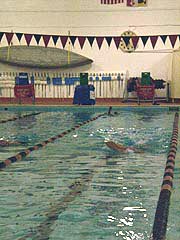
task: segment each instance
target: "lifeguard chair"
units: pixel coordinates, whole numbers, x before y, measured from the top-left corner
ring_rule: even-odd
[[[136,82],[136,89],[138,101],[138,104],[140,104],[140,101],[152,101],[153,105],[155,102],[155,85],[153,81],[150,76],[150,72],[142,72],[141,80],[140,78],[139,81]]]

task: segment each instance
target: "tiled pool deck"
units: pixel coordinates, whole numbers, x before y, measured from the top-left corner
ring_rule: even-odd
[[[22,99],[21,104],[19,104],[18,99],[12,98],[0,98],[0,106],[13,105],[36,105],[41,106],[39,105],[46,106],[72,106],[73,104],[73,99],[71,98],[60,98],[62,99],[54,98],[37,98],[35,101],[35,103],[33,103],[32,99]],[[112,98],[113,99],[107,98],[98,98],[100,99],[96,99],[96,103],[95,106],[139,106],[137,101],[133,101],[123,102],[123,100],[122,99]],[[159,101],[158,99],[157,104],[159,106],[180,106],[180,101],[178,100],[177,100],[173,102],[172,101],[168,102],[164,101]],[[140,106],[151,106],[153,105],[152,102],[147,102],[141,101],[140,104]]]

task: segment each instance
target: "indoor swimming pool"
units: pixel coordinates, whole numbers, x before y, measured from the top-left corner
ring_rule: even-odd
[[[70,131],[66,135],[51,142],[49,141],[46,146],[33,151],[20,161],[12,163],[0,171],[0,239],[9,240],[105,240],[149,240],[152,231],[157,203],[161,187],[172,129],[175,112],[166,107],[138,108],[112,108],[118,113],[114,116],[101,115],[109,110],[105,107],[9,107],[5,109],[1,107],[0,112],[0,139],[20,142],[16,145],[0,147],[0,163],[4,162],[8,158],[14,156],[20,152],[57,135],[87,120],[100,116],[92,121]],[[176,163],[173,183],[174,183],[170,206],[167,233],[167,240],[173,240],[180,239],[180,221],[179,217],[180,187],[180,149],[176,155]],[[132,146],[142,150],[142,153],[122,153],[116,152],[106,146],[105,141],[112,141],[127,146]]]

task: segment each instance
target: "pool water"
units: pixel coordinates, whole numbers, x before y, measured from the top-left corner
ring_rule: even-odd
[[[43,240],[47,239],[54,240],[113,240],[117,239],[128,240],[148,240],[152,230],[155,212],[162,182],[174,117],[174,112],[159,108],[145,109],[130,109],[116,108],[118,115],[113,117],[104,116],[81,127],[41,149],[34,151],[21,161],[12,164],[0,172],[0,239],[11,240]],[[107,110],[106,108],[82,107],[83,108],[39,109],[41,114],[0,124],[1,139],[14,140],[24,142],[18,146],[0,147],[0,162],[7,158],[13,156],[22,150],[41,142],[62,132]],[[171,198],[167,235],[167,240],[180,239],[180,227],[179,212],[180,192],[179,188],[180,180],[180,164],[178,160],[180,156],[180,150],[177,154],[174,181],[174,188]],[[108,148],[105,143],[108,139],[127,146],[134,146],[142,149],[144,153],[118,153]],[[0,120],[32,113],[29,109],[13,108],[8,111],[1,110]]]

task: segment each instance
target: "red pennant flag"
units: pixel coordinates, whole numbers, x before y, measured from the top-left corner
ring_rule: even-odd
[[[86,37],[81,36],[81,38],[79,35],[78,39],[81,49],[83,48],[86,38]]]
[[[43,42],[44,40],[45,47],[47,47],[51,36],[49,35],[44,35],[42,36],[43,38]]]
[[[134,48],[135,49],[136,49],[138,41],[139,41],[139,36],[133,36],[131,37]]]
[[[119,48],[120,40],[121,42],[121,37],[113,37],[117,50]]]
[[[96,37],[96,39],[99,49],[101,48],[104,38],[105,37]]]
[[[10,32],[12,33],[6,33],[8,32],[5,33],[8,44],[9,45],[10,45],[13,37],[14,33]]]
[[[68,38],[68,36],[60,36],[61,41],[63,48],[64,48],[67,42]]]
[[[130,7],[134,5],[134,1],[132,0],[127,0],[127,6],[131,6]]]
[[[159,36],[150,36],[151,43],[153,48],[155,47],[158,37]]]
[[[177,38],[177,35],[169,35],[169,37],[172,47],[174,48]]]
[[[28,46],[29,46],[33,35],[31,34],[24,34],[25,39]]]

